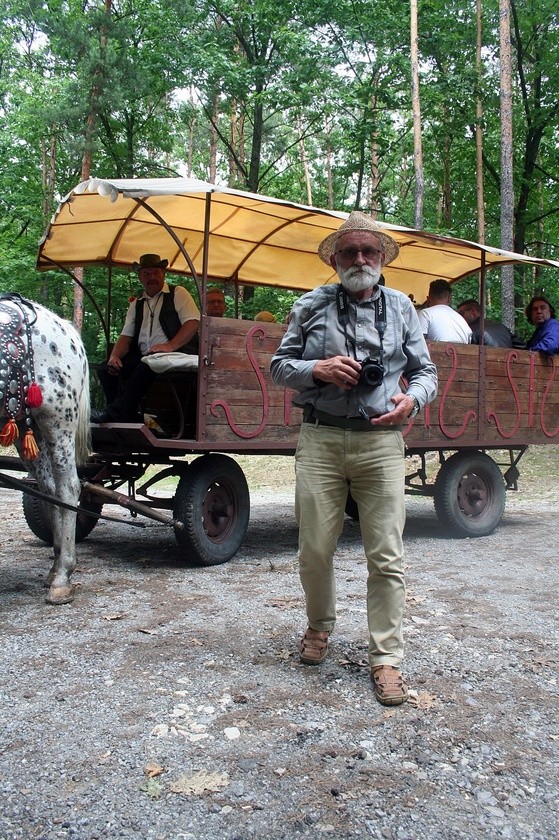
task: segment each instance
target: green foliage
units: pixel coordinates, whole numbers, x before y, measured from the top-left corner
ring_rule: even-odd
[[[188,174],[301,202],[347,210],[359,207],[387,221],[412,226],[414,215],[414,160],[410,88],[409,3],[387,5],[379,0],[250,0],[111,0],[6,0],[0,15],[0,290],[15,289],[44,302],[66,317],[72,317],[73,282],[59,271],[39,275],[34,269],[37,244],[57,203],[80,179],[90,160],[92,175],[130,177]],[[496,1],[483,3],[483,67],[478,79],[475,56],[475,0],[422,0],[419,5],[420,84],[426,228],[477,240],[475,151],[476,97],[483,101],[484,180],[487,242],[497,246],[500,236],[499,10]],[[554,0],[512,0],[515,78],[513,115],[516,247],[549,258],[559,257],[559,158],[557,147],[559,106],[555,92],[559,84],[559,31]],[[559,298],[558,272],[517,271],[515,279],[516,309],[521,323],[523,302],[541,288],[555,303]],[[258,290],[240,300],[240,312],[246,318],[265,308],[283,322],[294,296],[275,290]],[[110,318],[112,341],[120,327],[131,295],[136,292],[135,275],[120,271],[115,273]],[[99,361],[105,354],[105,336],[96,309],[86,297],[83,334],[91,358]],[[105,315],[106,277],[99,269],[86,269],[87,285]],[[498,275],[487,280],[489,315],[499,317]],[[228,314],[234,314],[234,300],[228,297]]]
[[[297,293],[269,288],[254,288],[254,294],[247,300],[243,300],[240,304],[239,309],[241,317],[252,320],[259,312],[264,311],[271,312],[278,323],[284,323],[295,301],[299,296]]]

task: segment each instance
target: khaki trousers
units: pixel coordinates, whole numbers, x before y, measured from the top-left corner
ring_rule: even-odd
[[[308,623],[311,628],[320,631],[332,631],[336,620],[336,594],[333,557],[343,526],[348,486],[358,507],[363,544],[367,563],[367,611],[369,635],[369,659],[371,666],[381,664],[400,665],[403,657],[402,623],[405,601],[402,534],[405,522],[404,481],[405,476],[403,436],[399,430],[347,431],[343,429],[302,423],[296,453],[296,515],[299,528],[299,567],[301,583],[305,594]]]

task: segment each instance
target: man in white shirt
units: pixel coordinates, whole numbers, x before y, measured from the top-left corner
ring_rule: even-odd
[[[99,376],[107,401],[106,409],[93,409],[91,413],[91,423],[118,422],[132,422],[137,419],[139,402],[145,394],[156,375],[148,365],[141,363],[141,358],[149,354],[177,352],[198,353],[197,341],[200,313],[192,297],[187,290],[180,286],[171,286],[165,282],[165,271],[169,260],[162,260],[158,254],[145,254],[132,266],[137,273],[144,292],[140,297],[131,301],[123,328],[105,365],[98,370]],[[126,382],[122,391],[118,392],[120,377]]]
[[[461,343],[470,343],[472,330],[463,317],[451,308],[451,285],[445,279],[438,279],[431,282],[425,306],[417,312],[424,336],[427,340],[446,341]]]

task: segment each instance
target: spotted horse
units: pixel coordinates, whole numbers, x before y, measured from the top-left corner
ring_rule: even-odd
[[[86,354],[79,334],[71,324],[39,304],[25,299],[15,293],[0,295],[0,443],[5,446],[15,445],[41,492],[75,507],[78,503],[81,488],[76,467],[87,459],[90,446],[89,401],[89,369]],[[52,604],[66,604],[73,600],[75,592],[71,577],[76,565],[75,538],[76,512],[49,504],[53,536],[54,562],[45,582],[47,589],[46,602]]]

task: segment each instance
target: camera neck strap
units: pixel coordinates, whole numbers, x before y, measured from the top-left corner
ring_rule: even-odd
[[[383,337],[387,326],[386,317],[386,304],[384,292],[381,287],[379,297],[372,302],[375,310],[375,327],[379,335],[380,341],[380,362],[383,363]],[[347,354],[349,357],[349,341],[347,331],[347,325],[349,321],[349,302],[347,292],[340,282],[336,298],[338,319],[343,328]],[[353,355],[355,359],[355,348]]]

